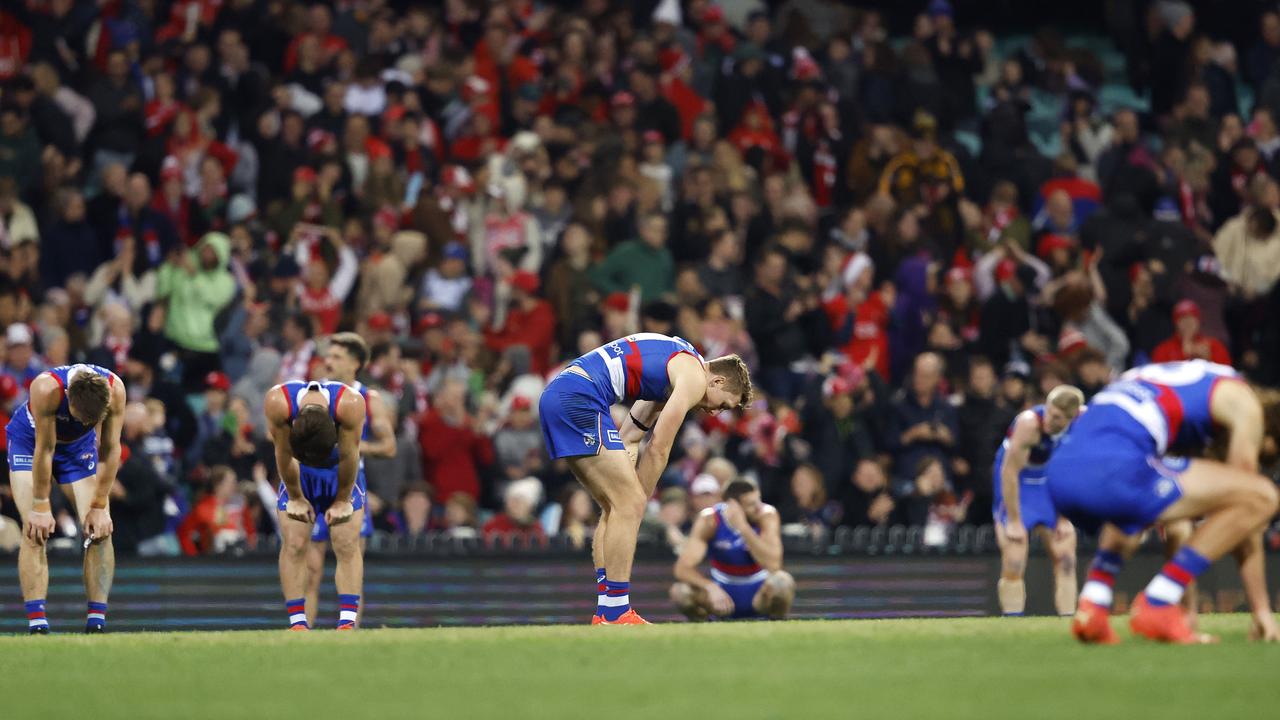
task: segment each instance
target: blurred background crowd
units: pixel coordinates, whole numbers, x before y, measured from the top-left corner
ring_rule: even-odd
[[[8,418],[42,368],[85,360],[113,369],[128,382],[123,465],[111,498],[118,550],[148,554],[210,553],[244,546],[274,534],[275,469],[263,431],[262,395],[278,381],[324,377],[324,337],[340,329],[360,332],[373,351],[360,380],[379,389],[395,415],[398,453],[366,460],[373,523],[380,533],[589,542],[595,509],[562,464],[546,461],[535,413],[541,386],[567,361],[607,340],[638,331],[679,334],[709,357],[738,352],[750,365],[760,396],[747,412],[687,422],[653,503],[645,537],[674,545],[730,477],[750,475],[782,513],[787,532],[821,539],[838,526],[918,525],[929,543],[944,543],[957,524],[989,521],[993,456],[1013,416],[1062,381],[1094,393],[1121,369],[1147,361],[1201,357],[1232,364],[1260,383],[1280,382],[1280,242],[1280,16],[1271,4],[1117,0],[1046,9],[1009,2],[836,3],[824,0],[445,0],[13,0],[0,7],[0,407]],[[77,532],[64,504],[59,516],[65,535]],[[0,513],[18,515],[2,486]]]

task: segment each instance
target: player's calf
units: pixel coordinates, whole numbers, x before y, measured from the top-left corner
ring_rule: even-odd
[[[761,609],[764,615],[773,620],[783,619],[788,615],[795,598],[796,590],[796,584],[794,579],[788,572],[779,570],[770,574],[762,587]]]

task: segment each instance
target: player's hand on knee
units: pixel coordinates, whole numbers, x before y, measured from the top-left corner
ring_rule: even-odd
[[[310,503],[305,499],[290,499],[287,504],[285,511],[287,516],[294,520],[307,523],[313,523],[315,519],[314,511]]]
[[[113,531],[113,522],[107,509],[103,508],[93,508],[86,515],[84,526],[84,533],[90,541],[100,541],[110,536]]]
[[[715,614],[719,616],[727,616],[732,614],[734,610],[734,603],[731,597],[718,585],[712,584],[707,588],[708,598]]]
[[[28,514],[26,530],[26,537],[42,545],[52,536],[56,528],[55,520],[51,511],[33,511]]]
[[[325,517],[327,523],[331,526],[337,525],[346,522],[350,520],[354,511],[352,503],[348,501],[335,501],[326,512]]]
[[[1027,541],[1027,533],[1025,528],[1021,522],[1010,521],[1006,524],[1004,529],[1006,540],[1012,544],[1025,544]]]

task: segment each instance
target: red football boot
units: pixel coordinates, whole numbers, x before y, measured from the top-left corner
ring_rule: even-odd
[[[595,626],[596,625],[604,624],[605,622],[604,618],[600,614],[596,614],[592,616],[591,625]]]
[[[608,621],[602,620],[601,624],[606,625],[640,625],[651,624],[636,613],[634,609],[630,609],[614,621]]]
[[[1136,597],[1131,611],[1130,628],[1133,633],[1156,641],[1180,644],[1204,644],[1217,642],[1217,637],[1193,631],[1188,623],[1185,610],[1178,605],[1155,606],[1150,604],[1143,592]]]
[[[1072,618],[1071,632],[1080,642],[1090,644],[1112,645],[1120,642],[1119,638],[1111,626],[1109,620],[1109,609],[1084,599],[1080,599],[1076,613]]]

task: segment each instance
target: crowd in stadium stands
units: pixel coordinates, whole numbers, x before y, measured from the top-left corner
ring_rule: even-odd
[[[1117,54],[1109,41],[1082,43],[1045,29],[1018,44],[994,36],[941,0],[923,1],[907,35],[890,39],[881,14],[831,2],[731,0],[448,0],[438,3],[385,0],[13,0],[0,7],[0,396],[6,421],[42,368],[85,360],[114,369],[128,384],[123,466],[111,495],[118,550],[148,554],[218,552],[274,533],[275,466],[263,433],[263,394],[281,380],[323,376],[323,338],[338,329],[359,331],[373,351],[361,378],[395,406],[399,450],[393,458],[366,458],[370,512],[384,533],[589,541],[595,512],[562,463],[547,462],[535,414],[541,386],[569,359],[620,335],[643,331],[682,335],[709,357],[735,352],[747,359],[760,394],[750,410],[687,422],[653,502],[645,536],[673,545],[730,476],[751,475],[791,532],[820,538],[837,526],[915,524],[940,543],[957,523],[989,520],[993,454],[1016,412],[1062,381],[1092,392],[1136,362],[1200,357],[1233,364],[1258,382],[1280,382],[1280,129],[1280,14],[1262,12],[1256,38],[1240,48],[1201,33],[1187,3],[1153,1]],[[64,535],[76,532],[64,502],[58,514]],[[18,515],[0,487],[4,515]]]

